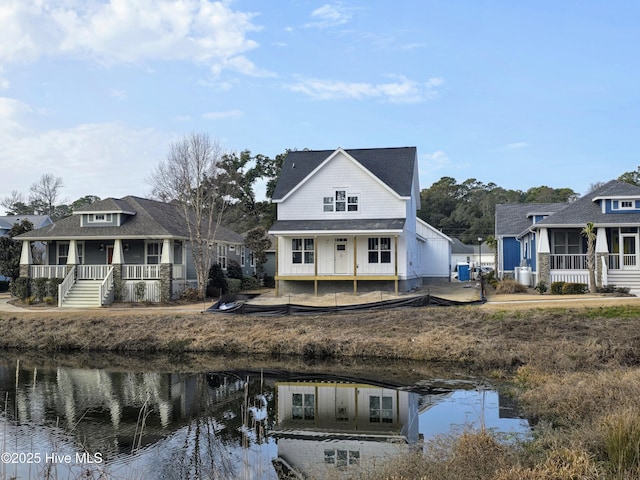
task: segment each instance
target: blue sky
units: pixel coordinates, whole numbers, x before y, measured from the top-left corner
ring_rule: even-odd
[[[241,0],[216,2],[204,0],[0,0],[0,199],[16,190],[28,195],[29,186],[45,172],[64,178],[63,198],[72,201],[85,195],[108,197],[150,194],[149,173],[166,155],[169,144],[192,132],[205,132],[230,151],[248,150],[273,157],[289,148],[325,149],[417,146],[422,189],[446,175],[461,181],[470,178],[508,188],[525,190],[533,186],[568,187],[583,195],[594,182],[609,180],[640,165],[637,142],[640,137],[640,3],[627,0],[594,1],[426,0],[377,1]]]

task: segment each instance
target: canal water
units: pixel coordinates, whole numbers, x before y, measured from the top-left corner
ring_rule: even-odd
[[[79,478],[137,479],[142,478],[184,479],[189,478],[278,479],[278,472],[293,470],[322,479],[328,469],[335,475],[364,468],[422,446],[436,436],[460,433],[469,429],[488,428],[508,440],[527,435],[529,429],[516,404],[485,379],[465,372],[438,371],[419,363],[379,361],[350,361],[346,363],[308,363],[299,358],[279,362],[255,358],[227,358],[202,355],[133,357],[129,356],[75,354],[54,357],[0,353],[0,425],[0,479]]]

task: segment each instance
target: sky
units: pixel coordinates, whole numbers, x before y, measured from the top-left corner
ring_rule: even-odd
[[[637,147],[640,131],[640,2],[629,0],[521,0],[355,0],[333,1],[291,0],[0,0],[0,200],[17,191],[28,197],[29,187],[46,172],[63,179],[61,199],[69,203],[86,195],[120,198],[127,195],[150,196],[150,173],[166,157],[169,145],[192,133],[206,133],[228,152],[247,151],[273,157],[288,150],[417,146],[421,189],[446,176],[461,181],[472,178],[508,189],[526,190],[541,185],[587,193],[592,184],[610,180],[639,166]]]

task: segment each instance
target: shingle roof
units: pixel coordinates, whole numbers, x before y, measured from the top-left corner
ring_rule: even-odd
[[[21,222],[25,220],[29,221],[35,228],[39,228],[43,224],[52,221],[48,215],[11,215],[9,216],[0,216],[0,228],[6,228],[10,229],[17,223]]]
[[[345,151],[380,180],[386,184],[400,196],[409,197],[412,193],[414,168],[416,159],[416,147],[399,147],[397,148],[346,149]],[[325,160],[335,152],[335,150],[326,150],[312,151],[307,150],[303,151],[290,151],[285,159],[273,196],[273,200],[279,200],[283,198]]]
[[[496,205],[496,236],[516,236],[532,226],[532,222],[531,215],[549,215],[554,214],[568,205],[567,203],[523,203],[519,204],[500,204]]]
[[[177,205],[133,196],[127,196],[121,199],[110,198],[92,204],[81,212],[92,212],[113,211],[113,207],[119,208],[123,212],[134,212],[136,215],[125,215],[125,220],[121,226],[81,227],[81,219],[77,214],[59,220],[49,226],[28,232],[17,237],[38,240],[97,238],[170,238],[189,239],[189,233],[185,219]],[[242,236],[224,227],[220,226],[216,232],[216,239],[232,243],[245,243]]]
[[[473,254],[475,250],[473,245],[469,245],[465,244],[459,239],[454,237],[452,238],[451,253],[454,254]]]
[[[295,232],[300,232],[304,231],[313,232],[322,231],[330,232],[388,230],[402,230],[405,223],[405,219],[357,219],[355,220],[280,220],[275,222],[269,230],[270,232],[284,232],[288,231]]]
[[[596,225],[611,225],[636,224],[640,223],[640,213],[624,213],[604,214],[598,202],[593,201],[597,198],[605,198],[625,196],[630,197],[640,196],[640,187],[616,180],[612,180],[594,191],[591,192],[571,203],[553,215],[537,223],[537,225],[544,226],[583,226],[590,221]]]

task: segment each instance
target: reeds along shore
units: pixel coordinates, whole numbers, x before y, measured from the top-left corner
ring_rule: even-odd
[[[0,348],[48,351],[123,351],[174,352],[204,351],[228,354],[300,355],[309,358],[374,357],[381,358],[404,358],[473,369],[512,382],[512,395],[517,396],[535,425],[533,439],[525,443],[504,442],[485,431],[467,432],[460,437],[429,443],[424,455],[405,457],[353,478],[496,479],[640,479],[640,306],[613,306],[588,308],[479,309],[472,307],[439,307],[311,317],[266,318],[182,313],[149,316],[141,310],[120,316],[97,311],[82,314],[32,313],[0,317]]]

